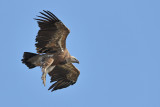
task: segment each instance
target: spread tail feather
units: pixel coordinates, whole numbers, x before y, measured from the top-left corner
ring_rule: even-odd
[[[39,54],[37,54],[28,52],[24,52],[23,57],[22,61],[21,59],[22,63],[23,63],[30,69],[36,67],[35,65],[28,61],[29,59],[37,55]]]

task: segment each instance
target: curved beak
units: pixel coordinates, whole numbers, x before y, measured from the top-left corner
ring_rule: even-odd
[[[80,63],[76,58],[74,62],[74,63],[78,63],[79,64]]]
[[[75,58],[71,58],[71,62],[74,63],[79,63],[77,64],[81,63]]]
[[[76,63],[80,64],[80,61],[79,63],[78,59]]]

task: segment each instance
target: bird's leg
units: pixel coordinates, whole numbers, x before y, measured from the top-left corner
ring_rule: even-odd
[[[45,68],[42,68],[42,77],[41,78],[43,81],[44,86],[45,86],[46,80],[46,73],[47,75],[46,70]]]
[[[42,65],[42,77],[41,78],[43,81],[44,87],[46,82],[47,69],[49,66],[50,68],[50,66],[53,62],[54,60],[51,58],[46,58],[44,63]]]
[[[55,67],[55,65],[51,65],[53,66],[49,66],[46,70],[47,74],[51,72]]]

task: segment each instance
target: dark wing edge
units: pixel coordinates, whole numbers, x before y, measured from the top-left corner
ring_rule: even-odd
[[[36,42],[38,42],[34,45],[37,47],[37,53],[44,53],[56,51],[60,51],[65,49],[66,47],[66,39],[70,31],[69,30],[54,14],[49,11],[42,10],[44,11],[39,13],[43,16],[36,16],[40,18],[39,19],[37,18],[34,19],[37,20],[38,24],[40,28],[40,29],[36,38]]]
[[[49,74],[51,77],[51,81],[49,82],[53,82],[55,83],[51,85],[48,90],[51,90],[51,92],[59,89],[65,88],[76,83],[77,80],[80,73],[80,72],[74,65],[70,63],[70,64],[61,65],[57,65]]]
[[[49,11],[42,10],[44,11],[44,13],[42,12],[39,13],[44,16],[36,16],[40,18],[40,19],[35,18],[33,19],[37,20],[38,24],[40,28],[41,29],[45,29],[52,26],[49,25],[56,23],[54,22],[60,22],[60,21],[54,14]]]

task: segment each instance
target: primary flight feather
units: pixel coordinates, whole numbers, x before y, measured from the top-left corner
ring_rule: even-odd
[[[79,62],[73,55],[72,57],[66,47],[66,39],[70,31],[69,30],[54,14],[49,11],[42,10],[44,11],[39,13],[43,16],[36,16],[39,17],[34,19],[37,20],[40,29],[36,38],[36,42],[35,47],[36,45],[37,54],[28,52],[24,52],[22,63],[24,63],[29,69],[39,66],[42,68],[42,78],[44,86],[45,86],[46,82],[46,75],[49,74],[51,78],[51,82],[54,82],[54,84],[50,86],[49,90],[50,89],[52,89],[52,91],[59,89],[65,88],[69,86],[74,84],[77,80],[78,76],[79,76],[80,72],[72,63],[79,63]]]

